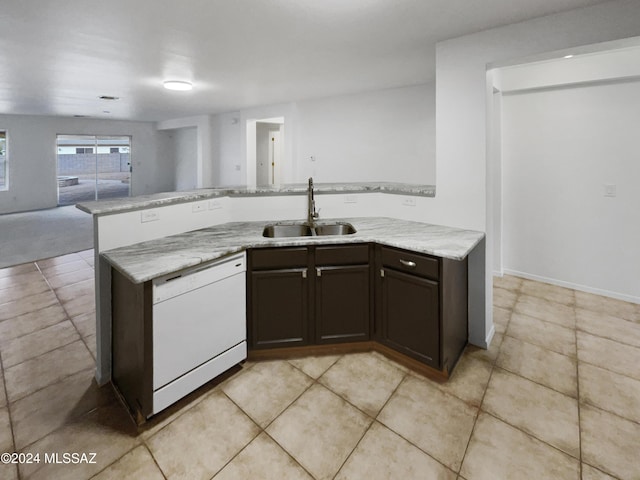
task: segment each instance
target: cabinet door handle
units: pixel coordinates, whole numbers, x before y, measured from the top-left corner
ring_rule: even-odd
[[[307,277],[307,269],[304,269],[302,272],[302,278],[306,279]]]
[[[415,262],[401,259],[398,261],[404,266],[410,268],[414,268],[416,267],[416,263]]]
[[[322,272],[320,268],[316,268],[316,275],[317,277],[321,277],[322,276]]]

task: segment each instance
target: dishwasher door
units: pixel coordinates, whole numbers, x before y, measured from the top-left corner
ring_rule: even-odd
[[[168,276],[154,281],[153,302],[153,390],[157,390],[207,364],[207,372],[217,371],[216,376],[224,370],[211,368],[211,360],[242,344],[243,358],[237,359],[238,355],[233,355],[235,363],[226,366],[225,370],[246,357],[246,263],[244,253],[205,267],[184,272],[179,276]],[[204,379],[203,374],[199,373],[197,383],[204,383],[214,377]],[[193,380],[186,382],[193,385]]]

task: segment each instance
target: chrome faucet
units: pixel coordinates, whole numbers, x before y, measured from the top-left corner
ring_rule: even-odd
[[[315,226],[315,220],[319,217],[319,213],[317,212],[315,207],[314,192],[313,181],[312,177],[309,177],[308,182],[308,216],[307,220],[310,226]]]

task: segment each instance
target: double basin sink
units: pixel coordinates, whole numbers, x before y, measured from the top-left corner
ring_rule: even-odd
[[[312,224],[304,223],[276,224],[267,225],[263,231],[263,236],[271,238],[294,237],[317,236],[344,235],[348,235],[356,233],[356,229],[349,223],[339,222],[333,223]]]

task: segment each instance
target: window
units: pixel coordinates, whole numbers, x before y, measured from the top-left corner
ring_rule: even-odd
[[[6,190],[8,187],[8,167],[7,144],[7,132],[3,130],[0,130],[0,190]]]
[[[88,147],[78,147],[80,148],[76,148],[76,154],[93,154],[93,149],[92,147],[86,148]]]
[[[111,147],[110,149],[110,153],[120,153],[120,151],[119,147]]]

